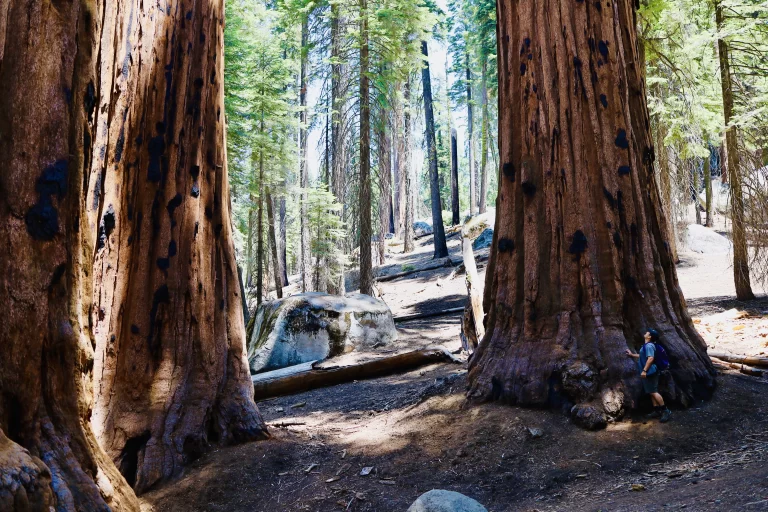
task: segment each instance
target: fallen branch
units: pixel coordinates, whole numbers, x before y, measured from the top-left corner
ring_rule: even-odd
[[[760,369],[744,365],[725,361],[718,358],[710,355],[710,357],[713,362],[729,368],[737,370],[741,373],[751,376],[756,377],[761,377],[765,374],[765,370]]]
[[[461,362],[443,348],[430,348],[395,355],[364,362],[340,366],[322,366],[316,361],[274,371],[253,375],[254,397],[257,400],[271,397],[298,393],[309,390],[364,379],[374,378],[407,371],[429,364],[444,362]]]
[[[416,268],[388,275],[381,276],[376,278],[376,282],[383,282],[395,280],[416,273],[447,267],[452,267],[453,263],[450,258],[443,258],[434,263],[420,268]]]
[[[768,368],[768,357],[748,356],[716,351],[708,351],[708,355],[730,363],[736,363]]]
[[[440,316],[444,316],[464,311],[464,306],[460,307],[450,308],[444,310],[404,315],[398,317],[394,317],[394,322],[402,322],[420,319]]]
[[[279,423],[275,423],[267,424],[268,427],[279,428],[286,428],[292,426],[299,426],[306,425],[306,422],[283,422]]]

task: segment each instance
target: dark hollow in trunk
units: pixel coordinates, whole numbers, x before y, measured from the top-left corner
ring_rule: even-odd
[[[665,222],[653,170],[654,152],[636,41],[634,2],[619,0],[599,10],[593,3],[553,0],[550,4],[500,1],[498,13],[499,68],[499,187],[494,238],[485,287],[486,334],[471,361],[468,397],[533,406],[573,406],[570,413],[586,426],[594,428],[638,405],[642,385],[634,361],[623,353],[628,348],[639,348],[643,331],[651,326],[659,331],[672,363],[670,380],[664,382],[663,393],[668,401],[686,406],[712,393],[716,374],[688,314],[665,236]]]

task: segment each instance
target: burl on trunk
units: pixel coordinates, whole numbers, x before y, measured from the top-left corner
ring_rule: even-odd
[[[470,397],[539,406],[574,406],[570,413],[585,426],[598,427],[637,404],[642,384],[633,362],[623,351],[639,345],[643,329],[651,327],[658,329],[672,361],[671,377],[663,388],[668,399],[685,406],[710,395],[716,383],[705,345],[688,316],[664,233],[665,222],[652,169],[654,158],[642,71],[638,60],[635,11],[631,0],[524,2],[501,0],[498,5],[499,79],[499,189],[494,243],[487,276],[485,302],[487,332],[470,364]]]

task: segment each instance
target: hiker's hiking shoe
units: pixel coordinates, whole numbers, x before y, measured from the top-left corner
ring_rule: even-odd
[[[662,410],[660,408],[654,407],[654,409],[652,412],[645,415],[645,418],[650,419],[660,418],[662,414]]]
[[[672,413],[668,408],[665,408],[662,414],[661,413],[660,421],[661,423],[665,423],[669,421],[671,419]]]

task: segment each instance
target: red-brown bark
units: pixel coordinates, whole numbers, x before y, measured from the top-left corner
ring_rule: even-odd
[[[91,422],[100,442],[138,492],[177,474],[212,443],[230,443],[264,437],[265,427],[254,403],[245,354],[245,336],[232,237],[226,160],[223,94],[223,0],[210,0],[189,6],[123,2],[107,3],[99,62],[101,80],[93,84],[91,171],[87,181],[88,201],[83,215],[96,230],[92,322],[95,340],[95,401]]]
[[[599,3],[558,0],[551,2],[503,2],[498,5],[499,76],[499,188],[493,249],[488,269],[485,296],[487,332],[470,364],[470,397],[537,406],[575,404],[572,413],[587,426],[596,427],[636,405],[642,389],[634,361],[623,354],[627,348],[639,345],[644,328],[658,328],[672,361],[671,378],[662,391],[669,400],[686,406],[710,394],[715,385],[714,370],[687,312],[665,236],[665,221],[653,172],[653,152],[642,74],[638,61],[633,3],[629,0]]]
[[[88,182],[90,155],[88,141],[93,81],[97,74],[98,36],[101,26],[101,6],[91,2],[0,1],[0,161],[4,162],[0,178],[0,305],[5,314],[0,326],[0,510],[115,510],[139,510],[135,495],[96,440],[89,423],[92,407],[93,349],[88,319],[92,278],[89,272],[94,241],[87,219],[81,214],[88,199],[82,185]]]

